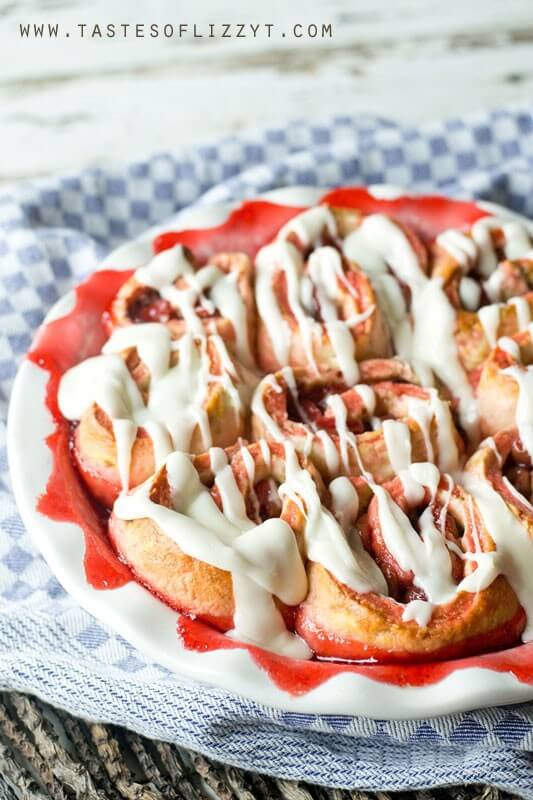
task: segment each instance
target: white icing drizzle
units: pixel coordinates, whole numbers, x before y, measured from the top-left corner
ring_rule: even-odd
[[[303,274],[304,265],[302,255],[294,245],[284,240],[281,232],[278,241],[261,249],[256,257],[256,300],[259,314],[267,328],[277,360],[283,366],[288,365],[292,335],[290,325],[283,317],[273,285],[274,274],[281,269],[286,279],[288,305],[297,323],[306,357],[317,375],[319,371],[315,358],[314,344],[321,341],[324,326],[346,384],[351,385],[358,381],[359,371],[356,359],[355,342],[350,327],[363,322],[374,313],[374,306],[348,320],[339,320],[337,304],[339,282],[356,301],[355,291],[344,274],[341,256],[333,247],[322,247],[314,251],[309,258],[308,275]],[[316,301],[323,324],[312,318]],[[298,217],[291,221],[296,225]]]
[[[432,505],[434,503],[441,477],[438,467],[430,462],[418,462],[410,465],[409,470],[413,479],[429,490]],[[449,478],[448,475],[443,477]]]
[[[364,219],[359,227],[344,240],[343,249],[347,258],[355,263],[370,277],[378,298],[380,308],[388,323],[396,350],[400,354],[407,349],[410,329],[406,306],[401,289],[395,277],[388,272],[389,265],[398,278],[407,278],[419,268],[417,263],[415,268],[416,257],[402,231],[383,215],[373,215]],[[387,256],[395,260],[387,262]],[[387,235],[392,240],[387,242]]]
[[[420,268],[415,254],[407,238],[399,227],[383,215],[371,215],[364,219],[359,228],[347,237],[344,243],[344,252],[348,258],[357,262],[373,281],[383,310],[388,321],[398,355],[412,362],[425,384],[431,384],[431,370],[458,397],[461,422],[470,439],[475,441],[478,435],[479,416],[473,392],[459,358],[454,336],[455,330],[455,313],[444,291],[441,277],[428,279]],[[505,238],[505,250],[507,257],[517,257],[517,253],[530,248],[529,238],[520,225],[495,218],[484,218],[473,225],[471,239],[460,231],[446,231],[438,237],[438,244],[448,251],[467,270],[473,258],[477,254],[480,273],[488,278],[498,266],[490,234],[491,228],[502,227]],[[478,312],[489,342],[496,343],[499,307],[489,306]],[[399,287],[393,288],[389,268],[401,281],[409,286],[412,298],[411,323],[403,300],[399,296]],[[464,305],[474,307],[477,301],[469,284],[462,284]]]
[[[315,247],[319,244],[325,230],[331,237],[335,237],[337,233],[337,228],[334,216],[326,205],[312,207],[294,217],[285,224],[280,230],[278,234],[278,239],[284,240],[288,238],[291,234],[296,236],[298,240],[304,248]]]
[[[443,473],[456,472],[459,467],[459,453],[454,433],[454,424],[449,404],[441,399],[436,389],[430,388],[424,390],[429,399],[425,399],[409,396],[407,402],[408,416],[416,421],[423,433],[428,461],[434,462],[434,452],[431,439],[431,422],[435,420],[436,433],[438,448],[438,458],[436,462]]]
[[[416,293],[413,297],[412,311],[414,322],[414,330],[411,348],[411,357],[414,363],[420,362],[427,368],[431,369],[458,399],[460,420],[471,441],[477,440],[479,416],[474,393],[459,359],[455,337],[456,315],[443,290],[441,278],[436,278],[427,281],[422,291]]]
[[[291,443],[285,443],[286,467],[286,481],[280,488],[280,496],[293,498],[299,497],[304,502],[306,519],[305,530],[305,547],[307,556],[310,560],[321,564],[341,582],[357,592],[364,593],[374,591],[382,593],[388,592],[386,582],[378,566],[364,548],[352,549],[348,543],[344,531],[331,512],[322,506],[316,486],[309,473],[299,465],[295,450]]]
[[[439,234],[436,239],[437,245],[448,253],[460,266],[464,273],[468,273],[475,263],[478,255],[478,251],[475,241],[462,231],[455,229],[448,229]]]
[[[276,421],[268,412],[264,403],[264,395],[270,388],[277,393],[281,393],[283,389],[278,383],[274,375],[266,375],[259,383],[252,397],[251,409],[253,413],[263,425],[267,434],[274,440],[279,442],[285,439],[283,432]]]
[[[449,485],[439,519],[440,530],[436,527],[433,517],[433,506],[441,476],[437,467],[430,463],[410,464],[410,453],[403,446],[401,438],[394,442],[389,438],[389,447],[396,469],[404,480],[410,483],[411,498],[407,502],[419,502],[423,496],[423,488],[428,487],[432,501],[420,517],[420,534],[413,528],[409,518],[395,502],[385,487],[375,484],[371,476],[367,478],[378,504],[378,518],[384,542],[389,552],[404,571],[412,572],[414,585],[422,589],[428,599],[412,601],[405,606],[402,617],[404,621],[415,620],[420,627],[427,627],[435,605],[451,603],[460,592],[465,591],[476,593],[487,587],[497,575],[495,554],[477,552],[473,555],[465,553],[446,540],[443,534],[445,517],[453,488],[453,480],[448,476]],[[358,501],[354,497],[355,491],[348,478],[337,478],[330,485],[334,512],[344,530],[349,530],[358,512]],[[455,549],[461,558],[475,560],[477,564],[476,568],[456,585],[453,578],[449,549]],[[401,432],[393,426],[389,426],[388,437],[394,437]],[[360,538],[355,531],[355,553],[362,546]]]
[[[431,438],[431,423],[434,417],[434,413],[430,403],[421,397],[407,396],[407,410],[408,416],[414,420],[418,425],[423,435],[427,461],[434,462],[435,458],[434,450]]]
[[[486,482],[473,475],[463,473],[461,480],[466,489],[474,498],[486,527],[497,548],[494,555],[496,574],[501,573],[505,575],[526,613],[527,620],[525,629],[521,639],[526,642],[533,640],[533,594],[531,580],[531,573],[533,562],[533,541],[525,528],[507,505],[501,496]]]
[[[496,302],[500,300],[502,287],[505,277],[504,271],[499,267],[497,267],[486,281],[482,284],[485,291],[492,303]]]
[[[131,449],[139,426],[143,427],[152,440],[156,467],[160,466],[172,449],[188,451],[195,429],[200,430],[206,450],[212,444],[208,418],[204,406],[210,384],[219,383],[230,396],[237,416],[242,408],[237,374],[223,342],[218,336],[196,338],[191,334],[185,334],[180,340],[172,341],[168,328],[159,322],[141,325],[133,325],[116,330],[104,346],[102,355],[91,358],[70,369],[63,375],[58,392],[58,401],[61,412],[68,419],[79,420],[86,409],[95,403],[105,412],[112,422],[117,454],[117,463],[123,488],[128,490]],[[149,392],[146,402],[119,353],[133,347],[150,372]],[[215,346],[223,364],[229,371],[223,370],[221,375],[212,374],[210,359],[207,348],[209,341]],[[177,358],[176,366],[171,366],[171,357],[174,352]]]
[[[520,348],[516,341],[509,337],[500,337],[497,342],[498,347],[506,352],[514,359],[519,363],[521,359]]]
[[[211,448],[210,459],[222,506],[220,511],[186,454],[175,452],[168,457],[165,465],[171,493],[171,509],[150,500],[151,480],[129,494],[122,494],[115,504],[114,513],[120,520],[150,519],[189,556],[232,573],[235,600],[234,629],[229,635],[279,653],[301,658],[311,657],[308,648],[297,636],[288,632],[272,599],[273,595],[292,606],[304,600],[307,590],[306,574],[295,537],[289,526],[282,519],[269,519],[257,526],[247,518],[244,501],[224,452],[217,448]],[[308,472],[300,467],[294,448],[288,442],[285,446],[286,481],[279,489],[279,497],[292,499],[304,512],[306,518],[304,531],[305,549],[308,558],[321,564],[340,581],[358,592],[387,591],[385,579],[372,558],[362,549],[352,551],[342,528],[331,513],[322,506],[315,483]],[[349,513],[354,514],[353,496]]]
[[[525,226],[520,222],[515,219],[510,221],[504,221],[502,228],[504,234],[505,240],[504,252],[507,259],[512,260],[523,258],[529,255],[531,247],[531,242],[529,233]]]
[[[261,454],[265,465],[269,467],[271,463],[271,452],[267,442],[264,438],[260,438],[259,443]]]
[[[297,248],[290,243],[279,241],[260,249],[256,258],[256,301],[259,314],[268,330],[277,360],[283,366],[288,364],[291,332],[288,322],[284,319],[274,290],[273,281],[275,273],[280,270],[285,274],[287,286],[287,297],[289,306],[298,324],[302,337],[303,345],[310,364],[318,373],[312,346],[312,332],[314,325],[314,320],[310,318],[302,306],[299,294],[299,283],[303,268],[303,259]]]
[[[398,354],[433,370],[458,397],[463,425],[475,436],[477,414],[473,394],[459,361],[454,341],[455,313],[444,293],[440,279],[427,279],[420,270],[414,253],[401,231],[388,220],[383,224],[379,214],[365,219],[359,229],[346,239],[345,248],[346,256],[355,261],[372,277],[380,303],[388,320]],[[454,483],[449,481],[448,499],[440,514],[441,531],[434,526],[431,506],[420,517],[420,536],[412,527],[409,519],[394,502],[384,487],[376,486],[366,473],[377,498],[380,522],[387,547],[402,568],[414,572],[414,584],[422,588],[428,599],[412,601],[404,609],[403,620],[414,620],[422,627],[428,625],[434,605],[451,602],[460,591],[479,591],[489,585],[499,572],[501,549],[494,553],[461,554],[461,558],[476,560],[477,567],[456,586],[452,577],[449,544],[442,534],[446,510]],[[445,471],[456,471],[460,465],[449,406],[441,400],[435,390],[431,390],[431,410],[427,404],[411,402],[408,411],[423,431],[428,457],[432,456],[429,426],[435,417],[439,450],[439,466]],[[386,446],[393,469],[400,475],[407,495],[420,498],[420,488],[431,483],[433,494],[437,487],[438,473],[429,477],[422,474],[427,465],[411,465],[410,440],[405,424],[389,420],[383,424]],[[492,221],[474,226],[473,239],[457,232],[438,241],[447,249],[462,247],[461,252],[451,253],[467,273],[479,254],[481,274],[495,273],[496,258],[490,237],[490,227],[500,227],[500,221]],[[346,410],[340,396],[331,396],[327,401],[335,417],[341,459],[345,470],[349,471],[349,449],[353,447],[361,473],[365,474],[358,455],[355,437],[347,428]],[[519,383],[522,396],[529,398],[518,404],[517,422],[524,433],[520,435],[533,443],[533,383],[521,372],[515,378]],[[479,315],[489,343],[496,344],[501,305],[496,304],[481,310]],[[350,483],[333,484],[331,488],[335,512],[346,526],[343,508],[349,509],[349,498],[354,491]],[[519,257],[526,242],[521,230],[505,223],[506,257]],[[480,297],[479,287],[464,277],[460,286],[461,300],[467,308],[478,308]],[[397,283],[388,272],[389,267],[412,291],[412,328]],[[520,297],[512,303],[516,310],[519,329],[524,330],[530,322],[529,304]],[[499,296],[498,277],[489,283],[494,296]],[[435,342],[435,330],[441,333]]]
[[[253,359],[250,349],[246,307],[237,286],[237,273],[233,271],[225,272],[214,265],[209,265],[197,270],[187,259],[184,249],[180,244],[158,254],[146,265],[136,270],[134,276],[137,282],[158,291],[161,297],[178,310],[186,323],[188,331],[199,337],[205,333],[202,321],[195,310],[199,306],[211,314],[217,309],[221,316],[230,320],[234,328],[236,339],[236,355],[248,367],[253,367]],[[177,288],[174,284],[180,277],[184,283],[183,288]],[[206,291],[210,291],[210,300],[205,297]]]
[[[364,384],[357,384],[354,388],[357,393],[361,399],[366,410],[369,415],[372,416],[374,412],[376,403],[376,398],[375,393],[372,387],[368,385]]]
[[[241,445],[240,451],[250,484],[252,487],[255,480],[255,463],[248,449],[245,445]]]
[[[523,331],[527,329],[531,321],[531,310],[528,301],[523,297],[515,297],[508,300],[508,305],[514,306],[516,313],[518,328],[519,331]]]
[[[400,477],[407,502],[413,504],[420,501],[423,496],[423,490],[420,484],[412,478],[409,468],[411,464],[411,442],[409,429],[405,423],[394,420],[385,420],[382,426],[388,457],[395,474]]]
[[[431,388],[426,390],[429,394],[437,430],[438,454],[438,465],[441,471],[447,473],[456,471],[459,467],[459,453],[455,436],[455,428],[449,404],[443,401],[439,396],[436,390]]]
[[[352,448],[356,458],[361,475],[371,478],[370,474],[366,472],[361,461],[358,450],[355,436],[349,429],[347,423],[347,410],[341,395],[329,395],[326,399],[326,403],[331,410],[334,416],[336,431],[339,438],[339,450],[344,471],[348,474],[353,473],[350,467],[349,448]]]
[[[438,522],[439,528],[443,535],[445,532],[445,527],[446,519],[453,492],[455,486],[454,481],[448,473],[443,476],[446,480],[448,485],[444,495],[444,501],[442,504]],[[446,539],[446,543],[449,548],[452,544],[455,548],[455,544]],[[462,555],[462,551],[459,547],[459,555]]]
[[[419,627],[426,628],[431,619],[435,604],[425,600],[415,599],[406,604],[402,614],[402,620],[406,622],[411,621],[415,621]]]
[[[531,247],[531,243],[528,231],[524,225],[518,221],[494,217],[483,217],[475,222],[471,229],[471,238],[460,230],[450,229],[439,234],[436,240],[437,244],[454,258],[464,271],[468,272],[476,264],[481,275],[488,278],[497,272],[498,262],[490,231],[501,228],[504,238],[504,253],[506,258],[511,260],[527,257]],[[496,283],[489,278],[490,290],[497,291]]]
[[[122,487],[127,490],[129,487],[129,482],[131,459],[131,453],[137,432],[137,425],[128,419],[112,419],[112,429],[116,445],[117,461],[117,465]],[[168,451],[168,439],[167,441],[167,453]]]
[[[247,518],[243,499],[223,452],[215,448],[211,455],[212,467],[216,473],[215,482],[220,494],[223,510],[218,508],[206,487],[202,485],[191,461],[185,454],[176,452],[170,455],[165,464],[171,492],[172,508],[167,508],[151,501],[149,496],[151,481],[147,482],[130,494],[120,496],[114,507],[115,515],[121,520],[150,519],[189,556],[221,569],[231,572],[235,599],[234,629],[228,634],[242,641],[250,642],[282,654],[300,658],[309,658],[311,653],[303,641],[286,630],[283,620],[273,601],[272,594],[291,606],[301,602],[307,593],[307,579],[294,534],[286,522],[280,519],[269,519],[257,526]]]
[[[503,306],[499,303],[488,305],[479,309],[477,313],[485,335],[491,347],[496,345],[497,338],[500,321],[500,313]]]
[[[359,499],[357,491],[349,479],[343,475],[332,480],[329,485],[329,489],[331,496],[333,513],[340,525],[347,535],[357,520],[359,508]]]
[[[359,378],[359,368],[356,359],[356,354],[355,341],[349,328],[346,322],[339,320],[326,323],[326,328],[332,347],[337,359],[338,365],[347,384],[352,386]],[[360,321],[365,321],[362,316]],[[372,308],[371,313],[375,310]]]
[[[516,364],[500,371],[505,375],[515,380],[519,388],[519,393],[516,405],[516,423],[522,444],[533,461],[533,367],[522,368]]]
[[[211,468],[215,473],[219,473],[228,463],[227,457],[223,449],[218,447],[212,447],[209,449],[209,453]]]
[[[285,367],[282,373],[300,416],[309,429],[303,446],[298,443],[298,448],[306,455],[310,454],[316,437],[322,444],[323,455],[330,475],[338,474],[341,462],[345,473],[351,472],[349,451],[353,450],[363,475],[364,471],[358,451],[356,436],[348,428],[346,407],[341,395],[331,395],[326,398],[326,403],[333,413],[336,433],[339,438],[338,449],[328,432],[318,429],[314,423],[308,419],[299,401],[298,390],[293,371]],[[426,459],[433,462],[435,456],[432,443],[431,424],[434,419],[438,448],[438,466],[445,472],[458,470],[459,456],[454,434],[454,427],[449,405],[441,400],[436,389],[425,390],[426,397],[407,396],[407,415],[416,421],[423,434],[426,450]],[[396,474],[403,473],[406,489],[413,491],[407,470],[410,463],[411,442],[409,428],[405,423],[374,418],[374,429],[383,429],[389,459]],[[270,389],[280,393],[282,389],[274,375],[268,375],[259,384],[252,400],[252,410],[270,437],[279,442],[287,441],[287,437],[277,422],[268,412],[264,403],[264,393]],[[376,399],[374,390],[371,386],[360,384],[353,387],[361,398],[368,413],[372,414],[375,408]]]
[[[498,261],[491,235],[492,230],[501,228],[504,236],[504,254],[507,259],[520,259],[532,247],[527,230],[520,222],[513,220],[508,220],[496,217],[484,217],[474,223],[471,230],[472,237],[478,246],[478,269],[481,275],[487,277],[491,275],[498,266]]]
[[[459,288],[459,296],[462,304],[467,310],[474,311],[479,307],[481,298],[481,287],[476,281],[468,277],[464,277],[460,279]]]
[[[407,621],[413,619],[420,625],[427,625],[431,616],[432,606],[449,603],[462,591],[477,592],[489,585],[496,576],[492,555],[476,553],[477,568],[457,584],[453,581],[452,565],[446,540],[434,522],[432,505],[428,506],[419,517],[420,535],[413,527],[409,518],[395,502],[383,486],[372,485],[378,505],[378,512],[382,536],[388,550],[403,571],[412,572],[414,585],[422,589],[427,599],[412,606],[408,604],[404,610],[403,619]],[[414,480],[427,487],[434,498],[441,474],[433,464],[412,464],[410,469]]]
[[[506,476],[503,476],[502,480],[506,487],[510,493],[519,504],[526,507],[530,513],[533,513],[533,506],[521,492],[519,492],[516,488]]]
[[[327,323],[337,319],[337,312],[335,304],[338,294],[338,282],[340,281],[351,295],[355,297],[354,289],[346,278],[343,271],[341,255],[334,247],[326,246],[314,250],[310,255],[308,261],[308,272],[322,319]]]
[[[389,325],[397,354],[411,362],[426,385],[432,385],[431,371],[458,397],[461,422],[471,439],[476,440],[478,433],[478,412],[473,391],[459,359],[454,336],[457,316],[444,291],[441,278],[428,279],[421,269],[416,254],[402,229],[385,216],[376,214],[366,217],[358,228],[345,239],[344,250],[347,258],[356,262],[370,277],[373,283],[383,312]],[[412,299],[411,320],[408,314],[400,288],[394,277],[388,272],[389,267],[397,278],[410,287]]]
[[[355,261],[368,273],[382,273],[388,265],[402,282],[412,287],[420,284],[425,277],[421,269],[416,255],[403,230],[388,217],[381,214],[372,214],[364,218],[358,228],[347,237],[344,244],[345,252],[348,258]]]
[[[409,430],[407,425],[403,422],[391,419],[383,420],[382,428],[389,459],[395,473],[399,474],[411,464],[411,443]]]
[[[329,474],[333,475],[337,474],[340,468],[340,464],[339,453],[335,444],[326,430],[319,430],[316,434],[317,438],[322,442],[323,452]]]
[[[531,314],[529,305],[526,299],[522,297],[516,297],[509,300],[506,304],[496,303],[480,308],[477,313],[485,335],[491,347],[495,347],[497,343],[501,312],[503,308],[511,306],[515,309],[518,331],[522,331],[527,329],[531,320]]]

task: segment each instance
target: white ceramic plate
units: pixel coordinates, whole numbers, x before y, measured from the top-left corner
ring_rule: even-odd
[[[8,424],[8,449],[15,495],[24,522],[54,573],[69,593],[86,609],[105,624],[112,627],[150,658],[187,677],[216,685],[259,702],[286,710],[310,713],[346,714],[395,719],[426,717],[491,705],[533,700],[533,685],[521,683],[511,672],[500,672],[474,666],[456,669],[439,682],[417,687],[384,683],[353,672],[341,672],[305,694],[294,696],[280,689],[254,661],[247,650],[242,648],[200,653],[185,649],[176,635],[177,614],[139,585],[133,582],[112,591],[97,591],[87,583],[83,569],[84,537],[81,528],[70,523],[54,522],[36,510],[37,499],[44,490],[51,470],[51,453],[44,440],[54,427],[45,403],[45,389],[49,374],[29,361],[24,361],[19,370],[12,394]],[[208,227],[222,223],[232,207],[220,206],[182,213],[135,241],[117,249],[106,258],[100,268],[113,269],[132,268],[145,262],[151,254],[150,242],[156,232],[181,227]],[[288,205],[308,205],[316,202],[326,190],[295,187],[267,193],[262,198]],[[47,317],[47,322],[71,311],[74,296],[72,291],[57,303]],[[400,188],[379,186],[370,188],[376,196],[391,198],[403,192]],[[517,216],[504,209],[485,203],[488,212],[512,217]],[[533,223],[523,219],[533,231]]]

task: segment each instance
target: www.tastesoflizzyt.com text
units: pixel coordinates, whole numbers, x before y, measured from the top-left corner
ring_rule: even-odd
[[[19,23],[19,34],[21,39],[57,39],[75,37],[81,39],[185,39],[270,39],[275,37],[299,39],[303,38],[318,39],[330,39],[334,36],[332,23],[296,23],[283,28],[272,23],[210,23],[206,24],[186,23],[168,23],[79,23],[67,29],[58,23]]]

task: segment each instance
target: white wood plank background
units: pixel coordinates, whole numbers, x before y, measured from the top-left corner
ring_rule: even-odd
[[[261,125],[292,117],[367,112],[416,122],[531,98],[533,87],[533,0],[270,0],[261,4],[244,0],[139,0],[135,3],[124,0],[0,0],[0,183],[138,155],[200,141],[250,125]],[[272,39],[147,39],[81,40],[75,34],[79,22],[104,25],[109,22],[196,23],[201,31],[210,23],[275,23]],[[21,40],[18,34],[19,23],[59,23],[65,35],[59,40]],[[333,38],[295,40],[290,32],[294,23],[332,23]]]

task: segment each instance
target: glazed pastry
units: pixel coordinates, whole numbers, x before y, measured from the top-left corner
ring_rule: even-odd
[[[308,568],[309,592],[296,615],[296,629],[316,654],[326,657],[405,662],[451,658],[498,648],[515,643],[524,629],[526,616],[518,598],[506,577],[500,574],[494,542],[487,527],[468,493],[448,476],[441,476],[434,465],[416,464],[410,467],[412,482],[408,490],[398,477],[386,487],[373,486],[374,495],[367,512],[358,517],[358,511],[344,521],[347,536],[374,561],[386,583],[385,589],[377,584],[363,593],[352,585],[342,583],[320,564],[310,563]]]
[[[432,276],[443,281],[444,290],[457,313],[455,336],[460,360],[472,385],[476,388],[482,367],[499,337],[513,335],[526,328],[530,321],[533,309],[533,250],[529,232],[522,223],[491,217],[482,217],[467,233],[453,229],[442,232],[436,239]]]
[[[321,506],[322,482],[313,467],[281,445],[261,442],[246,446],[236,446],[226,451],[216,448],[192,461],[179,452],[171,455],[156,476],[128,495],[122,495],[116,503],[109,527],[111,537],[118,551],[142,582],[174,608],[196,615],[242,640],[257,643],[279,652],[306,657],[310,655],[304,643],[287,630],[284,618],[291,618],[287,606],[295,606],[306,596],[307,582],[302,556],[313,503],[315,517],[330,516]],[[294,495],[280,490],[289,480],[297,488]],[[307,501],[304,514],[302,503]]]
[[[104,346],[102,355],[87,360],[65,373],[61,381],[58,398],[60,410],[66,418],[76,422],[73,438],[73,455],[83,479],[94,497],[109,508],[120,491],[135,486],[145,481],[174,449],[195,453],[213,446],[228,446],[244,433],[247,416],[246,396],[249,392],[242,367],[233,361],[219,335],[197,338],[188,332],[175,342],[167,327],[159,323],[147,323],[116,330]]]
[[[418,253],[406,236],[401,236],[386,217],[375,214],[364,218],[358,228],[344,240],[343,249],[348,258],[370,275],[391,330],[396,354],[414,364],[424,384],[432,381],[432,375],[451,392],[456,401],[462,426],[473,445],[479,440],[479,414],[474,394],[481,368],[499,336],[512,335],[523,328],[533,308],[533,294],[527,293],[528,257],[531,247],[529,234],[521,224],[488,217],[478,220],[468,235],[458,230],[446,230],[438,236],[433,246],[429,277],[420,269]],[[507,299],[519,287],[527,290],[523,299],[511,299],[505,306],[493,301]],[[499,257],[518,259],[512,266],[506,261],[500,264]],[[517,280],[516,270],[521,271],[522,281]]]
[[[524,444],[520,433],[515,429],[498,433],[487,439],[467,462],[462,481],[474,498],[482,520],[494,543],[498,554],[498,564],[518,597],[527,617],[527,624],[522,636],[523,641],[530,641],[533,636],[533,594],[531,586],[531,566],[533,562],[533,517],[531,469],[532,463],[531,453]]]
[[[533,309],[533,252],[529,233],[521,223],[486,216],[477,222],[468,233],[455,230],[445,231],[436,238],[435,257],[432,274],[443,281],[444,290],[457,312],[455,336],[461,361],[473,386],[477,385],[480,369],[499,337],[513,335],[526,328],[530,321]]]
[[[501,337],[485,362],[481,374],[477,392],[481,421],[481,429],[484,436],[488,436],[517,427],[529,452],[533,452],[533,437],[529,430],[532,422],[530,409],[533,409],[533,349],[532,328],[528,325],[528,329],[511,337]],[[523,298],[515,298],[519,302]]]
[[[468,232],[456,229],[448,229],[439,234],[435,241],[435,256],[432,271],[433,277],[441,277],[456,306],[462,304],[471,310],[475,310],[484,304],[483,299],[493,303],[522,295],[533,289],[533,249],[530,232],[521,221],[485,216],[478,220]]]
[[[188,331],[196,336],[218,333],[242,363],[249,367],[254,365],[255,310],[252,283],[252,265],[247,255],[240,253],[219,253],[202,268],[197,264],[192,253],[179,244],[158,254],[146,265],[136,270],[132,277],[124,283],[110,308],[108,321],[111,330],[135,323],[158,322],[167,324],[175,340]]]
[[[306,371],[286,368],[275,374],[266,376],[258,385],[252,401],[252,431],[255,438],[266,438],[280,442],[288,440],[314,463],[328,481],[340,475],[370,475],[378,484],[388,481],[411,462],[430,461],[438,464],[446,471],[456,470],[463,445],[454,425],[448,404],[441,399],[435,389],[425,389],[413,383],[416,378],[409,366],[397,360],[378,360],[363,361],[359,366],[362,383],[350,388],[333,373],[310,377]]]
[[[281,229],[276,240],[259,251],[256,258],[255,294],[258,312],[257,348],[259,366],[265,372],[274,372],[285,366],[305,368],[311,375],[317,375],[324,369],[336,371],[349,386],[358,381],[358,360],[390,354],[389,334],[383,320],[375,292],[368,277],[349,262],[335,245],[338,235],[337,220],[329,207],[314,207],[296,217]]]

